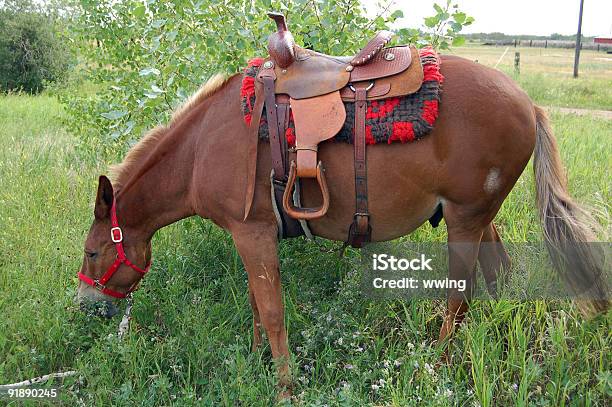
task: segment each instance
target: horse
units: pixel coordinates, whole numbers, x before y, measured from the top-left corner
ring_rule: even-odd
[[[411,233],[430,218],[441,204],[448,234],[450,279],[472,281],[478,261],[488,286],[494,288],[497,274],[509,267],[511,261],[493,221],[502,204],[533,155],[537,204],[547,245],[554,264],[570,286],[579,291],[588,280],[595,295],[580,302],[581,308],[590,314],[608,310],[609,302],[601,271],[583,250],[576,253],[569,268],[562,269],[568,259],[561,248],[567,243],[595,241],[586,213],[570,196],[556,142],[547,115],[509,77],[499,71],[459,57],[441,55],[441,71],[445,78],[438,119],[432,132],[418,142],[367,146],[368,185],[373,242],[391,240]],[[270,193],[270,144],[257,138],[244,122],[240,104],[241,75],[215,76],[173,114],[169,124],[154,129],[129,151],[122,164],[112,168],[112,182],[107,176],[99,176],[93,221],[84,245],[85,252],[79,275],[78,297],[81,302],[105,303],[108,317],[116,313],[115,301],[130,294],[146,272],[151,260],[151,239],[158,229],[195,214],[229,231],[248,275],[248,293],[253,315],[253,351],[262,343],[261,326],[267,333],[281,388],[290,386],[289,349],[285,327],[278,253],[278,230]],[[353,147],[345,143],[323,142],[318,153],[325,166],[331,205],[325,217],[308,222],[314,236],[344,242],[355,209]],[[445,341],[462,321],[468,308],[471,292],[449,289],[438,341]],[[316,182],[304,179],[301,197],[305,205],[315,206],[320,198]],[[253,191],[252,203],[245,219],[249,190]],[[451,249],[454,243],[461,243],[462,250]]]

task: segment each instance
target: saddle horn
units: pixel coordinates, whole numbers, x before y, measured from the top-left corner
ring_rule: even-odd
[[[295,42],[293,37],[287,26],[285,16],[281,13],[275,12],[271,12],[267,15],[277,23],[277,32],[270,35],[268,43],[268,51],[272,61],[280,67],[284,69],[290,66],[295,60],[295,52],[294,50]]]

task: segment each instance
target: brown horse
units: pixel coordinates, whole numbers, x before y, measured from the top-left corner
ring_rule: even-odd
[[[538,205],[547,242],[556,265],[563,263],[564,256],[559,247],[568,242],[588,242],[594,239],[583,212],[569,197],[557,147],[546,116],[512,80],[500,72],[458,57],[442,57],[441,70],[445,77],[439,117],[432,133],[416,143],[368,146],[368,187],[374,241],[387,241],[410,233],[427,221],[441,203],[448,232],[448,243],[463,242],[464,250],[449,250],[449,278],[471,281],[477,260],[490,287],[494,286],[498,272],[510,263],[492,220],[533,154]],[[106,176],[100,177],[95,207],[95,219],[86,240],[82,274],[93,281],[101,278],[115,261],[118,248],[112,243],[121,237],[116,228],[111,242],[109,230],[118,225],[112,219],[115,201],[117,219],[123,233],[122,249],[136,268],[117,263],[116,272],[104,285],[96,282],[96,289],[81,281],[78,293],[80,298],[112,304],[110,293],[125,295],[143,277],[137,268],[145,268],[151,257],[151,238],[157,230],[178,220],[195,215],[209,219],[231,234],[248,274],[249,296],[253,312],[254,349],[261,343],[260,325],[266,330],[274,359],[280,359],[279,375],[282,386],[290,383],[287,361],[289,353],[285,329],[278,255],[277,227],[270,196],[270,145],[257,139],[243,121],[239,96],[241,76],[214,77],[175,114],[168,126],[155,129],[130,151],[123,163],[116,168],[113,186]],[[327,216],[309,223],[315,236],[338,241],[345,240],[355,208],[353,146],[341,143],[325,142],[319,148],[320,159],[325,163],[331,202]],[[571,285],[580,288],[582,281],[593,281],[598,300],[583,301],[584,309],[600,311],[608,308],[607,291],[600,277],[602,271],[589,266],[590,259],[579,257],[573,263],[579,265],[562,274]],[[449,289],[446,314],[438,337],[444,340],[464,317],[471,294]],[[319,193],[315,183],[304,182],[303,201],[306,206],[316,206]],[[255,183],[254,199],[248,217],[244,217],[250,181]]]

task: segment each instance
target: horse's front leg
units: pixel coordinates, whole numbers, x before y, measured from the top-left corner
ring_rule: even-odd
[[[259,347],[262,343],[262,338],[260,329],[261,327],[261,321],[255,298],[254,292],[249,281],[248,287],[249,285],[249,301],[251,305],[253,317],[253,334],[252,351],[255,352]]]
[[[279,386],[287,388],[291,385],[289,366],[289,355],[286,330],[284,324],[284,314],[279,265],[277,250],[277,230],[275,226],[265,223],[258,223],[254,224],[246,223],[232,228],[232,234],[234,242],[243,262],[248,275],[249,286],[255,303],[254,312],[258,311],[259,316],[269,340],[272,354],[278,369]],[[257,332],[257,319],[254,328]]]

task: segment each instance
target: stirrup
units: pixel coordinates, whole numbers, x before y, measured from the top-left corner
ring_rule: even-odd
[[[319,161],[316,170],[316,178],[318,182],[323,200],[322,204],[317,208],[305,208],[293,206],[292,198],[292,193],[297,177],[297,166],[295,161],[291,161],[290,169],[287,184],[283,196],[283,208],[290,217],[300,220],[312,220],[321,218],[327,213],[329,206],[329,191],[327,186],[321,161]]]

